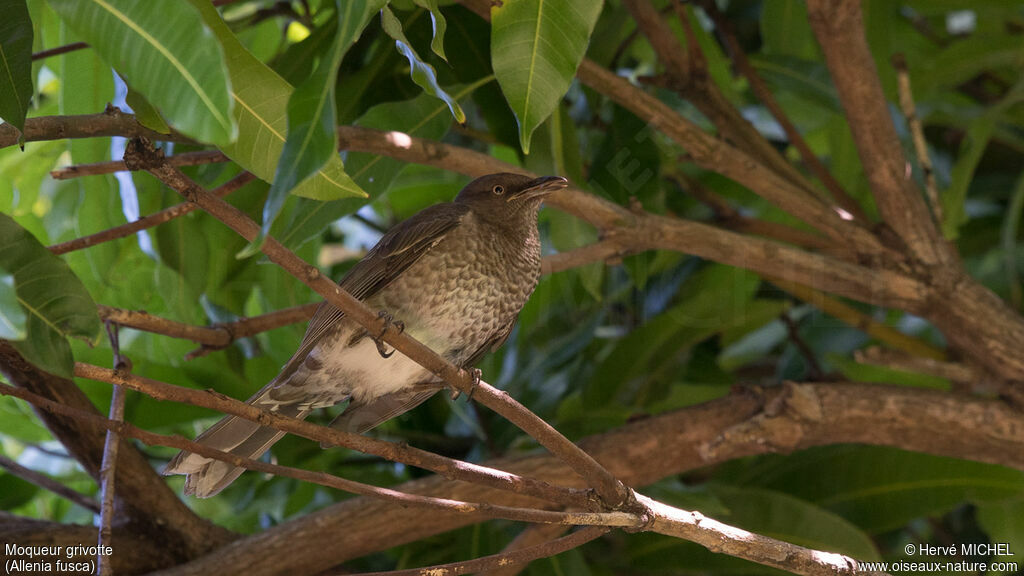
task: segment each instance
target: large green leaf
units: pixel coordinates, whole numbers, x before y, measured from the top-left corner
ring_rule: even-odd
[[[0,118],[23,131],[25,118],[33,90],[31,75],[31,60],[33,36],[33,29],[28,10],[24,0],[0,0],[0,13],[4,14],[0,22]]]
[[[278,161],[286,139],[287,127],[287,103],[293,89],[286,81],[247,51],[223,21],[211,3],[203,0],[188,0],[200,10],[204,23],[214,32],[224,50],[232,87],[231,95],[235,102],[234,113],[240,135],[235,142],[222,148],[223,152],[244,168],[265,181],[272,183]],[[291,193],[324,201],[366,194],[346,174],[340,157],[335,155],[311,177],[299,184]]]
[[[156,3],[137,2],[132,0],[50,0],[50,4],[70,27],[76,30],[86,41],[136,89],[158,108],[175,128],[196,139],[223,147],[231,143],[238,135],[238,128],[232,115],[231,89],[221,47],[195,9],[183,0],[166,0]]]
[[[94,302],[81,282],[61,259],[53,255],[28,232],[7,215],[0,213],[0,267],[13,274],[18,302],[28,315],[26,338],[13,343],[30,362],[55,374],[70,377],[73,367],[73,361],[65,336],[75,336],[94,342],[99,339],[101,327]]]
[[[448,106],[453,117],[460,123],[465,123],[465,114],[455,98],[451,97],[438,83],[435,70],[421,59],[405,35],[399,20],[389,8],[385,7],[381,11],[381,20],[384,31],[394,39],[396,48],[409,62],[411,79],[426,92],[444,101]]]
[[[870,533],[878,533],[897,528],[916,518],[943,513],[964,502],[989,502],[1019,495],[1024,489],[1024,472],[993,465],[871,446],[830,446],[807,450],[794,455],[762,458],[754,465],[744,465],[741,472],[729,467],[722,470],[722,477],[738,482],[783,491],[826,508],[846,518]]]
[[[817,47],[808,19],[806,4],[798,0],[773,0],[763,3],[759,21],[765,53],[791,56],[808,60],[815,59]]]
[[[519,124],[521,145],[524,152],[529,153],[531,134],[555,109],[559,101],[566,93],[586,50],[589,39],[602,7],[602,2],[590,0],[516,0],[495,5],[491,10],[492,27],[491,48],[493,70]]]
[[[268,233],[290,191],[322,167],[333,156],[337,155],[337,142],[335,104],[335,88],[338,70],[342,58],[349,48],[359,37],[372,16],[385,4],[387,0],[351,0],[343,3],[336,0],[337,32],[331,46],[320,62],[312,76],[296,88],[288,101],[288,136],[278,162],[274,179],[263,212],[263,234]]]

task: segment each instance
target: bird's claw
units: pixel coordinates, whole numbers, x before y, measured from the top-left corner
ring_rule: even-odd
[[[470,389],[467,395],[467,402],[472,400],[473,395],[482,380],[482,371],[478,368],[470,368],[468,371],[471,377]],[[458,399],[461,393],[458,389],[453,389],[452,392],[451,399],[454,400]]]
[[[405,328],[405,324],[400,320],[395,320],[391,314],[385,310],[378,311],[378,317],[384,320],[382,328],[380,332],[373,340],[376,346],[377,350],[381,357],[386,359],[391,357],[394,353],[395,349],[388,350],[386,345],[382,340],[383,337],[393,326],[396,330],[396,334],[402,333]]]

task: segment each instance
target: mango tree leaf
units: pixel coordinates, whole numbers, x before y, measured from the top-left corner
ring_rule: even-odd
[[[268,233],[290,191],[318,170],[333,156],[337,155],[337,142],[335,104],[335,88],[339,66],[344,55],[359,37],[372,16],[385,4],[387,0],[350,0],[343,3],[336,0],[337,33],[330,48],[320,62],[313,75],[295,89],[288,101],[288,136],[278,162],[274,180],[264,207],[262,233]]]
[[[143,96],[132,88],[128,87],[126,98],[126,103],[132,110],[139,124],[157,132],[164,134],[169,134],[171,130],[158,110]]]
[[[520,142],[524,153],[529,153],[530,139],[533,132],[553,111],[566,92],[586,51],[589,39],[602,8],[602,2],[590,0],[515,0],[491,8],[492,26],[491,52],[493,69],[504,94],[516,116],[520,130]]]
[[[0,0],[0,13],[4,14],[0,22],[0,118],[16,127],[19,131],[23,131],[26,114],[33,91],[31,68],[31,60],[33,36],[33,28],[25,0]]]
[[[384,31],[395,40],[396,49],[409,61],[411,77],[415,83],[428,93],[444,101],[448,106],[452,115],[460,124],[466,121],[465,114],[458,102],[443,89],[438,84],[435,70],[428,64],[422,61],[404,34],[400,22],[391,10],[386,7],[381,10],[381,20]]]
[[[0,268],[0,338],[10,340],[20,340],[26,338],[26,318],[23,310],[17,299],[13,275]]]
[[[28,314],[25,339],[12,342],[15,346],[31,363],[60,376],[70,377],[73,369],[73,359],[65,336],[79,337],[91,342],[98,341],[101,327],[94,302],[82,283],[61,259],[53,255],[34,237],[7,215],[0,213],[0,266],[13,275],[18,302]]]
[[[238,124],[239,136],[235,142],[221,148],[228,157],[266,182],[272,182],[279,157],[284,146],[287,129],[287,103],[293,89],[286,81],[247,51],[227,26],[211,3],[204,0],[188,0],[199,10],[205,24],[213,31],[223,48],[231,81],[235,118]],[[291,193],[323,201],[366,195],[345,173],[340,156],[334,155],[315,174],[298,185]]]
[[[414,4],[430,11],[433,30],[433,36],[431,44],[431,48],[433,52],[446,61],[447,59],[444,49],[444,38],[447,26],[446,20],[439,8],[437,0],[414,0]]]
[[[128,0],[50,0],[50,4],[66,23],[78,32],[103,59],[112,66],[136,89],[142,93],[182,132],[198,140],[223,147],[229,145],[238,135],[238,128],[232,114],[231,88],[222,48],[195,10],[183,0],[168,0],[153,4]]]

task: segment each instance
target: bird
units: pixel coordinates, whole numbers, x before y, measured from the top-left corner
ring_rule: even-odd
[[[519,313],[540,280],[541,246],[537,220],[540,206],[547,195],[568,185],[565,178],[554,176],[534,177],[511,173],[496,173],[476,178],[464,187],[452,201],[427,207],[389,230],[341,280],[339,286],[375,310],[389,324],[409,334],[458,367],[469,368],[507,341]],[[296,352],[273,380],[249,398],[248,404],[283,415],[304,419],[314,410],[349,402],[330,427],[360,434],[417,406],[441,389],[441,382],[432,373],[394,349],[388,350],[378,334],[373,334],[325,301],[315,313]],[[195,442],[243,457],[259,458],[285,433],[235,416],[227,416],[197,437]],[[163,469],[164,475],[187,474],[184,493],[201,498],[215,496],[244,472],[243,468],[182,450]]]

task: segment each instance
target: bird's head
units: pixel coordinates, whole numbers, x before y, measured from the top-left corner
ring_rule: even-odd
[[[564,177],[546,176],[537,178],[511,173],[498,173],[488,175],[475,179],[464,187],[455,198],[455,202],[467,205],[479,216],[500,221],[510,221],[522,218],[536,218],[536,212],[544,198],[552,192],[567,187],[567,181]]]

